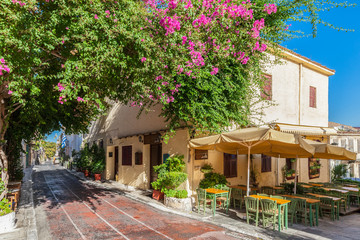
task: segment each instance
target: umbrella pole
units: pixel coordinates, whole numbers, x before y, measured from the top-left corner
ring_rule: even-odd
[[[276,185],[280,185],[279,182],[279,164],[280,154],[279,154],[277,159],[276,166]]]
[[[247,175],[247,196],[249,196],[250,190],[249,184],[250,180],[250,152],[251,146],[248,146],[248,167],[247,172],[248,170]]]
[[[297,170],[298,160],[298,156],[296,156],[295,169],[295,173],[294,188],[294,194],[296,194],[297,180]]]

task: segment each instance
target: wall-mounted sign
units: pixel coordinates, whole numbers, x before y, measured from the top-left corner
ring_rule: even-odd
[[[208,159],[208,150],[201,150],[195,149],[195,160],[201,160]]]

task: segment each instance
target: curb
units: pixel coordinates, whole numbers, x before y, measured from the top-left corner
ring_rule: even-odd
[[[168,213],[175,214],[195,220],[210,224],[224,228],[230,231],[250,236],[253,238],[247,238],[244,236],[242,236],[242,239],[251,239],[255,238],[264,239],[273,239],[273,238],[254,231],[254,232],[250,233],[238,228],[238,227],[232,225],[219,223],[209,220],[212,217],[200,217],[187,213],[179,211],[166,207],[165,205],[149,201],[148,197],[144,197],[134,194],[126,192],[122,189],[118,187],[110,182],[109,184],[120,191],[124,191],[122,193],[125,197],[147,205],[157,209]],[[98,186],[107,188],[100,182],[96,182],[85,178],[82,173],[78,173],[72,170],[66,169],[69,173],[81,180],[86,184]],[[128,192],[132,190],[127,189]]]

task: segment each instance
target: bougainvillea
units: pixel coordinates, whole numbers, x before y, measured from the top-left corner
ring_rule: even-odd
[[[52,87],[45,90],[54,96],[54,101],[60,110],[74,105],[78,108],[85,108],[95,116],[107,107],[107,100],[115,100],[143,110],[157,104],[163,105],[162,115],[168,123],[171,130],[184,123],[205,131],[219,131],[235,123],[241,125],[248,125],[252,99],[257,96],[250,94],[253,88],[262,84],[261,73],[261,63],[267,60],[265,52],[269,49],[276,52],[276,44],[289,39],[294,32],[289,26],[291,21],[298,20],[311,22],[316,33],[316,25],[320,23],[319,12],[333,7],[346,5],[323,0],[136,0],[97,0],[89,1],[67,0],[1,0],[0,5],[0,100],[6,104],[3,109],[14,110],[28,105],[45,91],[42,84],[46,82]],[[2,122],[0,134],[7,131]]]

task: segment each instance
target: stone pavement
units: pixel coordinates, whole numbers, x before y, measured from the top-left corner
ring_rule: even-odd
[[[25,168],[23,182],[21,186],[21,190],[20,199],[16,213],[16,227],[13,231],[6,233],[0,234],[0,240],[4,239],[9,240],[18,240],[23,239],[34,240],[38,239],[35,214],[33,201],[32,178],[32,167],[30,167],[26,169]]]

